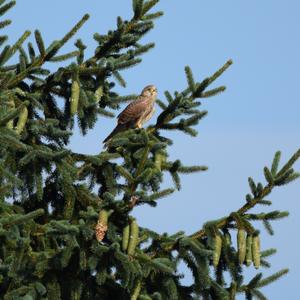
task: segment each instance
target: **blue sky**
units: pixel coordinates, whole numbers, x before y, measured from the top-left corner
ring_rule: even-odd
[[[184,177],[182,181],[182,190],[173,196],[161,200],[157,208],[142,207],[134,212],[140,225],[149,227],[160,232],[175,232],[182,229],[189,233],[196,231],[206,221],[224,216],[241,206],[248,191],[247,179],[250,175],[256,180],[263,180],[262,168],[270,163],[276,150],[282,150],[284,161],[300,147],[300,103],[299,99],[300,39],[299,35],[300,3],[295,0],[236,1],[162,0],[158,7],[165,12],[165,16],[157,21],[155,29],[145,37],[145,41],[154,41],[157,47],[145,56],[141,65],[123,73],[128,83],[127,89],[117,88],[123,94],[138,93],[146,84],[153,83],[159,88],[159,97],[163,100],[163,91],[180,90],[186,86],[184,66],[190,64],[196,79],[200,80],[214,72],[230,58],[234,61],[233,66],[217,81],[215,85],[227,85],[225,94],[203,101],[203,107],[209,111],[208,115],[198,126],[199,136],[195,139],[179,134],[169,136],[175,139],[171,152],[171,158],[179,158],[188,165],[203,164],[209,167],[208,172]],[[91,18],[78,34],[89,47],[91,54],[96,44],[92,39],[93,32],[104,33],[115,26],[117,16],[131,17],[131,0],[90,1],[49,1],[19,0],[16,7],[8,14],[14,23],[6,30],[12,44],[27,28],[32,31],[39,27],[47,44],[61,37],[86,13],[90,13]],[[274,224],[275,236],[271,238],[263,233],[262,248],[276,247],[279,253],[271,259],[272,272],[284,267],[290,267],[290,274],[280,281],[264,289],[266,295],[273,300],[280,299],[284,296],[294,300],[298,292],[300,271],[298,228],[300,224],[300,212],[299,207],[300,181],[274,191],[270,198],[275,201],[272,209],[288,210],[292,214],[289,218]],[[84,137],[77,135],[72,138],[72,150],[96,154],[101,151],[101,142],[115,124],[113,120],[100,119],[94,130]],[[74,48],[71,43],[64,48],[65,52]],[[295,167],[300,170],[299,162]]]

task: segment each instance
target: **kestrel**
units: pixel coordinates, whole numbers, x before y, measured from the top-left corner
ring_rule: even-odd
[[[132,128],[142,128],[142,125],[151,118],[155,110],[154,105],[157,95],[157,88],[153,85],[148,85],[143,89],[141,93],[137,98],[137,99],[130,103],[118,116],[118,121],[117,125],[114,129],[103,142],[104,143],[110,140],[113,136],[122,131]]]

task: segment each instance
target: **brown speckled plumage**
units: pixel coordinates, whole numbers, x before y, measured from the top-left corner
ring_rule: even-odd
[[[122,131],[126,130],[130,128],[141,128],[143,124],[151,118],[154,112],[154,105],[157,95],[157,88],[153,85],[148,85],[143,89],[141,93],[137,98],[137,99],[130,103],[118,116],[118,124],[114,129],[103,142],[104,143],[110,140],[113,136]]]

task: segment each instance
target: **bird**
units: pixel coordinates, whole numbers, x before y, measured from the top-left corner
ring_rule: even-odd
[[[117,117],[118,121],[117,120],[117,125],[109,135],[104,139],[103,144],[107,143],[110,139],[118,133],[126,130],[132,128],[142,128],[142,125],[149,120],[152,116],[155,110],[154,106],[157,95],[157,88],[153,85],[147,85],[142,91],[140,95],[123,110]]]

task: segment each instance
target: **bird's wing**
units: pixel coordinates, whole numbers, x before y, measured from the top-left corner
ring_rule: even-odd
[[[147,101],[139,98],[139,99],[131,103],[119,114],[118,119],[118,124],[123,124],[134,121],[141,117],[146,110],[147,108]]]

